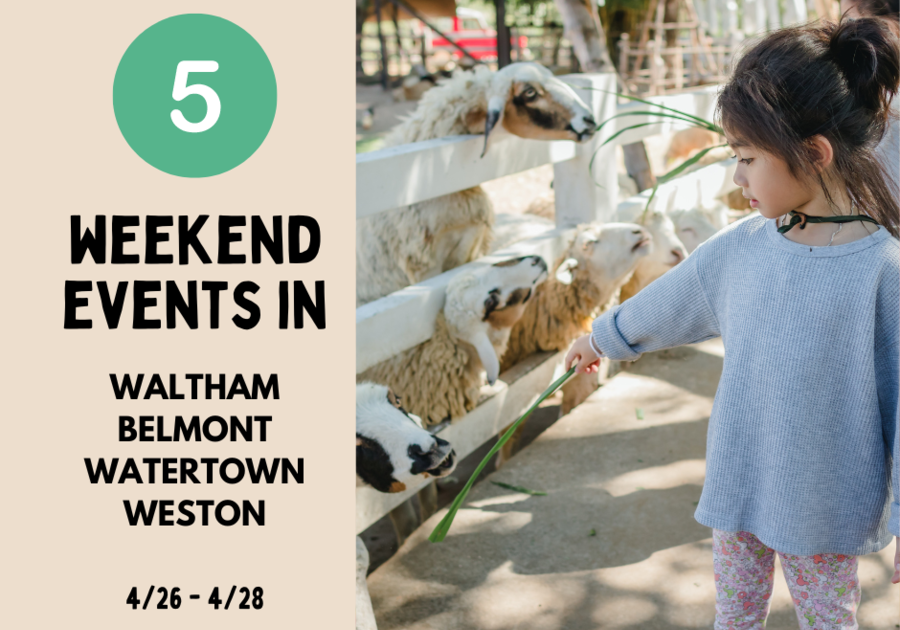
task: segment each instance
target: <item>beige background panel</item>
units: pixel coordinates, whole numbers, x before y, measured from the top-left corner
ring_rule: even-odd
[[[352,119],[352,5],[341,3],[256,2],[18,3],[6,7],[2,40],[4,73],[2,172],[3,362],[4,427],[0,465],[4,551],[0,565],[0,625],[7,628],[158,628],[161,621],[169,628],[352,628],[354,575],[353,516],[354,267],[353,262],[354,172],[352,127],[339,121]],[[112,81],[122,53],[141,32],[163,18],[189,12],[213,13],[241,25],[262,45],[273,65],[278,85],[277,117],[265,142],[247,162],[227,173],[207,179],[182,179],[155,170],[131,151],[118,130],[112,108]],[[317,258],[307,265],[102,265],[69,263],[69,215],[80,214],[89,225],[100,214],[213,214],[200,236],[209,251],[215,247],[215,214],[314,215],[322,229],[322,248]],[[68,280],[227,280],[231,288],[243,279],[257,282],[262,321],[252,331],[239,330],[228,320],[237,309],[223,293],[221,329],[208,330],[204,298],[200,298],[200,330],[131,330],[130,292],[120,329],[109,331],[101,320],[97,290],[90,295],[94,330],[63,330],[64,282]],[[305,485],[90,485],[82,459],[102,457],[304,457]],[[118,401],[113,397],[109,373],[279,373],[281,401]],[[176,414],[273,415],[267,443],[118,443],[117,415],[163,414],[170,423]],[[128,527],[122,499],[265,499],[266,527]],[[326,281],[327,329],[282,330],[277,329],[277,281],[282,280]],[[205,602],[216,585],[224,600],[231,585],[265,588],[262,611],[214,610]],[[143,599],[150,585],[183,588],[181,610],[158,610],[134,611],[124,602],[132,585]],[[141,251],[142,237],[128,250]]]

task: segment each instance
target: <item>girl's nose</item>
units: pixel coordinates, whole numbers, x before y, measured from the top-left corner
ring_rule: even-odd
[[[733,177],[733,183],[738,186],[742,188],[747,188],[747,181],[742,171],[741,164],[738,164]]]

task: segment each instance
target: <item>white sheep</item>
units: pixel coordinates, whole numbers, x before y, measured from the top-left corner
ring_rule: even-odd
[[[381,492],[401,492],[416,478],[429,477],[443,477],[450,474],[456,466],[457,458],[450,444],[430,433],[422,427],[421,419],[405,411],[400,400],[387,387],[371,383],[361,383],[356,386],[356,427],[357,441],[356,470],[357,486],[370,486]],[[356,542],[356,630],[377,630],[366,580],[370,557],[364,543],[357,535]]]
[[[534,352],[566,350],[577,337],[587,332],[591,321],[615,298],[617,292],[651,250],[652,238],[647,230],[635,224],[608,223],[592,223],[579,226],[574,237],[555,266],[556,273],[535,290],[535,296],[518,322],[513,327],[506,350],[501,359],[501,369],[508,369]],[[596,388],[597,379],[584,375],[570,380],[563,388],[563,413],[567,413]],[[521,428],[505,445],[497,457],[497,467],[509,460],[521,434]]]
[[[636,223],[645,227],[652,237],[652,248],[650,254],[641,260],[631,277],[621,289],[620,300],[624,301],[687,257],[688,251],[677,235],[675,226],[667,213],[657,209],[651,209],[645,212],[643,204],[628,203],[619,205],[614,215],[614,221],[626,223]],[[496,239],[505,246],[515,241],[519,235],[529,235],[527,224],[533,230],[539,229],[555,216],[555,204],[548,198],[544,203],[532,206],[526,214],[521,217],[507,219],[501,215],[494,231]],[[718,216],[717,209],[706,211],[705,216]],[[532,219],[528,218],[532,211],[537,215]]]
[[[621,206],[615,214],[616,220],[625,222],[629,221],[644,226],[652,236],[653,246],[650,254],[640,261],[630,279],[622,287],[620,293],[620,301],[625,301],[686,258],[688,253],[684,245],[677,236],[674,224],[667,214],[659,210],[649,210],[645,213],[642,209],[631,206]]]
[[[591,137],[597,127],[591,112],[571,87],[536,63],[514,63],[496,72],[480,65],[473,71],[459,72],[423,95],[415,112],[386,137],[386,147],[461,134],[485,134],[484,154],[502,136],[510,134],[526,138],[585,140]],[[480,186],[357,219],[357,306],[366,303],[480,257],[489,250],[494,214],[490,200]]]
[[[520,320],[514,325],[501,361],[502,369],[507,369],[533,353],[541,351],[560,351],[568,348],[572,341],[584,333],[586,327],[600,309],[607,305],[642,260],[650,254],[652,239],[649,231],[636,224],[616,223],[592,223],[579,226],[575,235],[556,265],[555,275],[535,290],[535,294]]]
[[[448,283],[443,312],[438,314],[432,338],[366,370],[357,377],[359,381],[371,381],[387,385],[401,396],[410,411],[422,417],[427,426],[438,424],[447,419],[458,419],[476,406],[485,379],[492,384],[500,373],[500,357],[505,349],[511,328],[522,314],[535,289],[547,276],[547,265],[540,256],[525,256],[460,273]]]
[[[693,252],[697,246],[715,234],[718,230],[710,221],[705,212],[697,207],[689,210],[678,210],[668,213],[675,227],[678,238],[684,245],[689,254]]]

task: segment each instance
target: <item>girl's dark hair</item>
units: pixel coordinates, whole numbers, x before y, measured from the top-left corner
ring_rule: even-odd
[[[883,136],[890,112],[889,105],[900,81],[900,48],[896,39],[881,19],[865,18],[838,23],[820,22],[773,32],[760,41],[741,58],[718,100],[717,115],[732,140],[753,146],[784,160],[797,180],[818,181],[829,203],[834,205],[824,178],[837,176],[860,211],[872,217],[897,237],[900,220],[900,207],[886,185],[884,168],[874,156],[873,150]],[[816,167],[818,156],[811,140],[821,134],[832,144],[834,155],[832,173],[822,173]]]

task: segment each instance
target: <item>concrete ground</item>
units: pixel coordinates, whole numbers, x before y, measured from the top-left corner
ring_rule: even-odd
[[[570,414],[560,419],[489,479],[547,492],[547,496],[529,496],[483,482],[474,488],[443,544],[431,544],[426,538],[445,513],[443,509],[415,533],[396,554],[368,578],[379,630],[582,630],[602,628],[654,630],[713,627],[714,601],[710,530],[693,521],[693,513],[703,485],[706,426],[722,364],[722,345],[717,341],[648,355],[613,379]],[[898,627],[898,589],[890,584],[892,549],[860,559],[860,580],[864,590],[859,616],[860,629],[885,630]],[[778,568],[768,628],[774,630],[799,628],[782,574]]]

